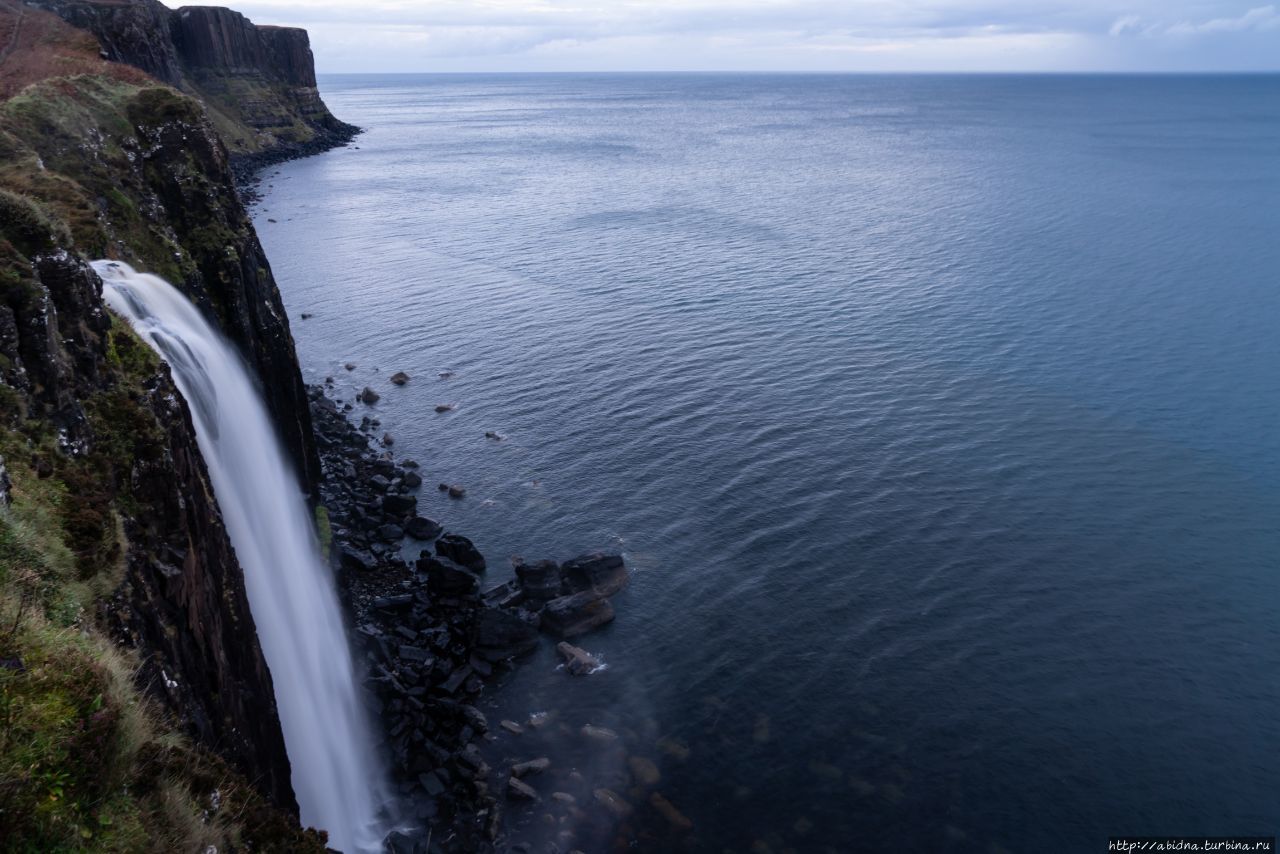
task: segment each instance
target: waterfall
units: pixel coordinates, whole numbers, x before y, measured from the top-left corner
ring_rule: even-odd
[[[271,675],[303,824],[328,830],[330,847],[350,853],[382,850],[379,811],[387,797],[366,718],[357,696],[353,664],[331,573],[321,559],[308,509],[262,402],[238,353],[179,291],[157,276],[139,273],[121,262],[98,261],[92,264],[105,283],[104,298],[165,359],[190,408],[197,435],[232,544],[242,566],[254,621]]]

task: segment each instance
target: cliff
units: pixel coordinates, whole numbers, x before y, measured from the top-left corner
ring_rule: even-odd
[[[97,37],[104,58],[134,66],[202,101],[215,128],[233,154],[251,166],[321,150],[349,141],[358,130],[334,118],[319,96],[308,35],[303,29],[255,25],[239,13],[226,8],[194,6],[171,10],[155,0],[39,0],[36,4]]]
[[[237,344],[261,380],[264,395],[308,489],[319,472],[308,408],[287,321],[271,271],[233,184],[230,155],[203,104],[166,84],[270,78],[280,103],[299,118],[315,87],[304,33],[268,29],[251,47],[219,37],[201,48],[205,18],[251,27],[240,15],[196,9],[184,20],[153,3],[66,3],[59,14],[94,30],[93,36],[40,9],[0,0],[0,838],[17,850],[170,850],[247,845],[254,850],[322,850],[317,836],[298,829],[287,756],[243,581],[195,437],[190,415],[166,368],[102,303],[102,286],[87,259],[119,257],[176,283]],[[182,38],[155,40],[158,25]],[[136,68],[108,60],[128,56]]]

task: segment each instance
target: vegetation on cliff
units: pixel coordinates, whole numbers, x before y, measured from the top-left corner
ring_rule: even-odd
[[[102,60],[96,40],[43,11],[0,0],[0,294],[0,838],[6,851],[252,850],[322,851],[321,836],[298,828],[269,676],[257,645],[243,582],[194,439],[190,418],[163,363],[101,303],[101,285],[85,259],[119,257],[174,281],[220,323],[259,371],[284,433],[304,468],[312,457],[309,417],[282,308],[263,254],[232,184],[227,153],[199,103],[132,68]]]

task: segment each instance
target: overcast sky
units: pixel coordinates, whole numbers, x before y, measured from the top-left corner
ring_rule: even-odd
[[[225,0],[256,22],[307,27],[321,73],[352,72],[580,70],[812,70],[835,71],[935,70],[1280,70],[1280,9],[1275,5],[1227,0],[708,0]]]

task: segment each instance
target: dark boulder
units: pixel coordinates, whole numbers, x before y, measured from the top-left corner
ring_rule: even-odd
[[[376,566],[376,559],[367,551],[350,547],[343,547],[340,551],[340,564],[343,569],[361,572],[372,571]]]
[[[581,556],[564,563],[560,569],[567,589],[574,592],[592,591],[600,596],[610,596],[624,588],[629,583],[629,576],[621,556],[595,553]]]
[[[514,613],[494,608],[486,608],[481,613],[476,625],[474,641],[477,655],[488,661],[498,661],[530,653],[536,649],[539,641],[537,628]]]
[[[614,619],[614,611],[608,601],[592,591],[586,591],[554,599],[547,603],[540,612],[543,628],[562,638],[568,638],[583,634]]]
[[[525,563],[522,559],[514,558],[512,562],[520,588],[528,599],[543,603],[561,595],[562,589],[561,567],[553,561],[545,560],[530,564]]]
[[[405,525],[405,532],[411,537],[418,540],[429,541],[439,536],[443,531],[442,525],[426,517],[416,516],[407,521]]]
[[[363,403],[367,405],[371,405],[375,403],[380,399],[380,395],[371,388],[367,386],[358,394],[358,399]]]
[[[417,503],[417,497],[397,494],[389,494],[382,498],[381,505],[383,512],[391,516],[400,517],[413,513],[416,509]]]
[[[406,372],[400,371],[393,374],[389,377],[389,381],[394,384],[399,386],[403,386],[410,380],[410,376]]]
[[[475,572],[483,572],[486,568],[485,559],[468,538],[455,534],[444,534],[436,541],[435,548],[436,553],[457,563]]]
[[[472,594],[478,591],[479,581],[474,573],[446,558],[425,556],[417,561],[417,570],[427,575],[427,592],[437,596],[463,596]]]

